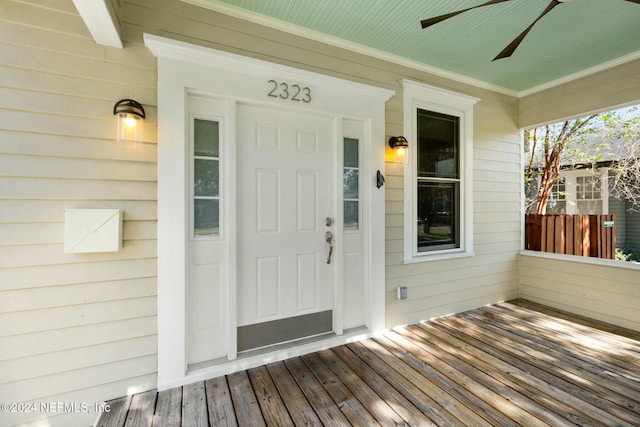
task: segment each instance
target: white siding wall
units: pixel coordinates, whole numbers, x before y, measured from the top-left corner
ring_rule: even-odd
[[[519,294],[518,286],[517,253],[520,248],[522,210],[521,206],[520,163],[521,149],[519,133],[514,123],[516,112],[514,100],[479,91],[469,93],[482,99],[474,108],[473,184],[474,244],[475,256],[441,261],[430,261],[403,265],[403,165],[399,163],[387,163],[387,234],[386,250],[387,298],[387,326],[412,323],[474,308],[495,302],[517,298]],[[401,301],[396,299],[396,286],[408,286],[408,299]],[[397,113],[388,111],[388,116],[395,117]]]
[[[139,0],[135,3],[121,2],[125,23],[135,21],[135,25],[124,25],[126,38],[139,41],[145,31],[170,37],[180,34],[181,40],[381,87],[395,90],[397,95],[386,103],[386,137],[403,134],[402,88],[399,80],[408,79],[481,98],[474,110],[474,235],[476,256],[470,258],[403,265],[402,247],[403,225],[403,166],[394,162],[391,153],[387,153],[386,216],[387,326],[413,322],[518,297],[517,253],[521,246],[521,154],[519,131],[517,124],[517,99],[480,89],[341,49],[192,6],[165,0]],[[398,302],[395,298],[395,288],[400,285],[409,287],[408,300]]]
[[[0,0],[0,402],[48,402],[91,403],[140,389],[154,388],[156,380],[156,210],[155,59],[143,46],[129,43],[124,51],[96,46],[70,0],[24,1]],[[64,208],[121,208],[124,212],[124,242],[121,252],[105,254],[63,254]],[[149,116],[145,134],[149,143],[137,147],[115,143],[115,122],[111,113],[115,101],[129,96],[143,103]],[[47,417],[52,425],[91,425],[95,414],[0,414],[0,426]]]
[[[640,102],[640,86],[637,79],[640,74],[640,58],[630,62],[557,86],[521,98],[519,105],[519,124],[521,128],[527,128],[542,124],[597,111],[610,110],[616,107],[636,104]]]
[[[135,147],[114,144],[113,105],[118,99],[131,96],[147,108],[146,140],[156,142],[156,61],[142,44],[142,33],[147,32],[395,90],[398,94],[387,103],[386,137],[402,134],[402,79],[410,79],[481,98],[474,111],[474,227],[475,257],[402,265],[403,165],[387,160],[386,211],[387,326],[409,323],[518,297],[518,251],[521,245],[520,141],[517,124],[517,100],[407,68],[171,0],[113,0],[122,21],[123,50],[95,45],[69,0],[0,0],[0,287],[0,401],[32,401],[42,399],[66,402],[92,402],[154,387],[156,379],[156,151],[153,143]],[[113,254],[63,255],[63,209],[73,207],[120,208],[124,210],[124,250]],[[408,301],[395,300],[395,286],[408,286]],[[62,415],[51,418],[52,425],[73,425],[69,416]]]
[[[520,278],[522,298],[570,312],[635,330],[640,330],[640,294],[638,290],[640,286],[640,265],[609,260],[597,260],[581,257],[525,251],[520,254]]]

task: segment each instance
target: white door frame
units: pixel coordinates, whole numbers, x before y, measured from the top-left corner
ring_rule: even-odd
[[[363,122],[367,139],[363,145],[363,164],[361,170],[363,198],[369,202],[364,214],[366,271],[364,278],[369,299],[365,304],[367,335],[385,327],[384,188],[376,189],[376,170],[384,171],[385,135],[385,103],[395,92],[383,89],[156,36],[144,34],[145,45],[158,57],[158,349],[158,389],[165,389],[341,344],[354,337],[345,334],[326,340],[248,358],[236,359],[235,320],[229,321],[228,362],[193,371],[187,371],[186,352],[186,309],[188,212],[187,167],[185,144],[186,136],[187,93],[194,91],[211,94],[226,101],[223,147],[228,165],[235,165],[235,106],[237,101],[298,108],[304,111],[330,114],[336,121],[336,137],[340,137],[343,119]],[[226,199],[221,215],[227,256],[223,272],[223,281],[229,285],[226,294],[229,319],[235,319],[236,296],[235,291],[236,270],[235,171],[228,167],[221,177],[226,183],[220,197]],[[288,93],[273,92],[282,84],[294,89]],[[292,95],[299,88],[300,94]],[[336,301],[337,309],[342,301]],[[342,332],[339,326],[333,329]]]

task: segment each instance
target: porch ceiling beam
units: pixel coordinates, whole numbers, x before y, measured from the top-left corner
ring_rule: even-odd
[[[119,48],[123,48],[119,30],[119,23],[110,0],[73,0],[78,12],[88,28],[96,43],[107,46]]]

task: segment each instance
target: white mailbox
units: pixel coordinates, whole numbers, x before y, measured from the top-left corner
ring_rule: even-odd
[[[71,253],[117,252],[121,249],[122,241],[122,209],[65,209],[64,253]]]

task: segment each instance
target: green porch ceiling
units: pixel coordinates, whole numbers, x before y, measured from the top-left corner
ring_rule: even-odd
[[[511,93],[520,94],[538,90],[559,81],[612,65],[640,58],[640,5],[626,0],[575,0],[561,3],[538,22],[510,58],[491,61],[495,56],[538,17],[550,2],[546,0],[510,0],[472,10],[423,30],[420,20],[482,4],[487,0],[182,0],[221,12],[253,18],[258,22],[310,37],[321,35],[339,44],[398,57],[411,62],[486,83]]]

